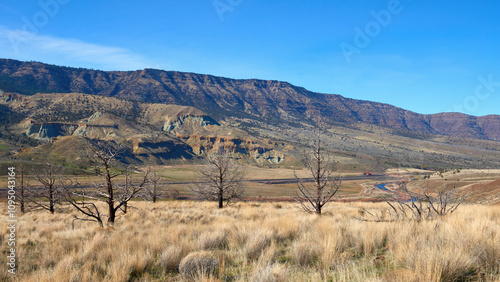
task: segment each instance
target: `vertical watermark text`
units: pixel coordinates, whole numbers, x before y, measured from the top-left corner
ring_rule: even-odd
[[[9,234],[7,242],[8,248],[7,263],[8,269],[8,273],[14,275],[16,274],[17,265],[16,250],[16,227],[17,222],[16,215],[16,180],[15,167],[8,167],[8,179],[7,183],[8,187],[8,202],[8,209],[7,229],[9,230],[8,234]]]

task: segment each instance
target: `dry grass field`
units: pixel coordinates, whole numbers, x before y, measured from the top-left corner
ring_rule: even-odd
[[[424,221],[366,222],[355,219],[363,214],[363,210],[379,211],[386,208],[386,203],[332,203],[326,206],[322,216],[306,214],[295,203],[236,203],[220,211],[214,202],[170,201],[153,204],[135,200],[126,215],[121,216],[113,227],[100,228],[93,222],[76,221],[72,228],[73,210],[51,215],[45,212],[32,212],[19,217],[17,234],[18,274],[14,280],[8,275],[6,264],[6,246],[1,259],[0,280],[5,281],[398,281],[500,281],[500,206],[466,205],[447,217]],[[0,244],[5,247],[8,237],[6,207],[2,203],[0,221]]]

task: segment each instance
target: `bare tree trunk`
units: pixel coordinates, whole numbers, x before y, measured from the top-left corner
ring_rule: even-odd
[[[125,193],[129,193],[130,179],[129,180],[130,174],[129,167],[127,167],[125,173]],[[125,202],[123,205],[122,210],[124,214],[126,214],[128,210],[128,202]]]
[[[218,204],[219,202],[218,208],[221,209],[223,208],[223,196],[221,192],[219,195]]]
[[[108,207],[108,224],[109,224],[113,225],[115,221],[116,213],[114,206],[113,186],[112,184],[111,177],[112,179],[109,169],[109,164],[105,163],[106,182],[107,188],[108,197],[107,201]]]
[[[114,225],[115,220],[116,216],[116,211],[111,204],[109,207],[108,221],[106,222],[110,225]]]
[[[224,176],[224,170],[223,166],[219,166],[219,196],[218,194],[219,207],[217,208],[222,209],[223,207],[223,203],[224,197],[223,193],[224,189],[223,190]]]
[[[317,204],[316,208],[316,212],[314,212],[318,215],[321,215],[322,211],[322,209],[321,205]]]
[[[49,209],[50,213],[54,214],[55,210],[54,205],[54,193],[53,186],[50,186],[49,189]]]
[[[156,203],[157,199],[158,192],[157,191],[157,185],[156,180],[153,184],[153,189],[152,202],[155,203]],[[156,178],[156,175],[155,176]]]

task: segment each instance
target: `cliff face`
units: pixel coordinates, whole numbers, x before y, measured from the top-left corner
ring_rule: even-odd
[[[48,141],[58,137],[71,135],[76,136],[88,137],[92,139],[103,139],[110,136],[117,136],[115,131],[118,130],[118,126],[114,125],[104,125],[80,123],[65,123],[53,122],[41,123],[35,122],[30,119],[21,124],[22,127],[26,129],[26,135],[32,138]]]
[[[109,72],[53,66],[34,62],[24,62],[2,59],[0,63],[0,89],[25,94],[60,92],[64,93],[73,92],[85,93],[136,101],[173,104],[194,107],[200,109],[216,119],[225,119],[232,117],[262,121],[273,124],[286,123],[314,123],[318,116],[322,117],[323,123],[338,124],[350,124],[359,122],[415,132],[469,138],[500,140],[500,116],[496,115],[481,117],[451,114],[423,115],[398,108],[391,105],[345,98],[339,95],[315,93],[285,82],[250,79],[239,80],[207,75],[149,69],[126,72]],[[177,126],[171,121],[164,129],[171,130]]]

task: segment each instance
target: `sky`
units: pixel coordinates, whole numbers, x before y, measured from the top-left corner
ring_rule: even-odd
[[[476,116],[500,114],[500,47],[500,2],[492,0],[477,1],[413,0],[313,0],[309,1],[287,0],[264,1],[260,0],[158,0],[142,1],[112,0],[100,1],[54,0],[22,1],[0,0],[0,58],[6,58],[68,66],[107,70],[134,70],[151,68],[209,74],[240,79],[251,78],[286,81],[315,92],[341,95],[345,97],[387,103],[419,113],[460,112]]]

